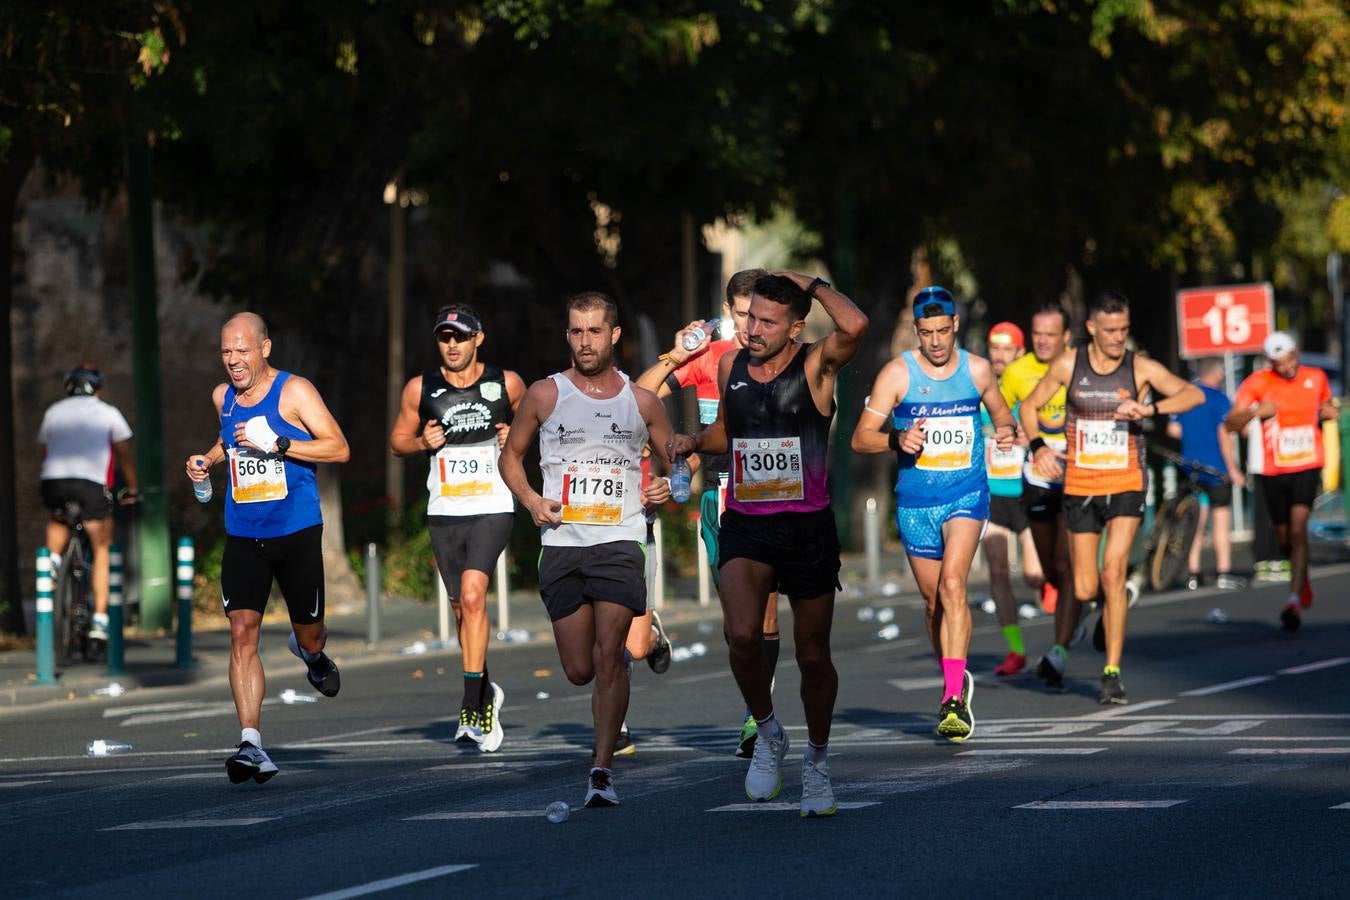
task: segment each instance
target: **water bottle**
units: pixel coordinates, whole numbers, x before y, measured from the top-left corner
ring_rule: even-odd
[[[197,501],[204,504],[211,501],[213,494],[213,490],[212,483],[208,474],[207,478],[200,481],[194,481],[193,486],[194,494]],[[205,463],[199,459],[196,464],[198,468],[205,468]]]
[[[127,753],[133,749],[132,744],[98,739],[86,744],[86,756],[99,757]]]
[[[546,810],[546,814],[548,821],[554,824],[560,824],[566,821],[570,814],[570,807],[565,801],[554,801],[547,806]]]
[[[692,351],[698,348],[704,337],[710,338],[715,335],[716,331],[720,324],[720,319],[712,319],[706,321],[697,329],[687,332],[682,339],[681,344],[686,351]]]
[[[683,456],[676,456],[672,464],[669,479],[672,499],[680,503],[688,502],[691,495],[691,470],[687,459]]]

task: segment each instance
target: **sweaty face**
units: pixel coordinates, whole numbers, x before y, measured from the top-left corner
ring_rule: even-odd
[[[733,323],[735,331],[735,339],[739,347],[747,347],[747,334],[751,295],[741,295],[734,298],[729,308],[724,302],[724,314],[730,317]]]
[[[751,358],[758,362],[771,359],[783,351],[801,329],[803,322],[794,319],[789,306],[754,294],[748,308],[745,345]]]
[[[255,330],[245,325],[227,323],[221,334],[221,350],[222,362],[232,387],[238,392],[247,391],[259,382],[268,369],[267,356],[270,352],[271,342],[266,339],[261,339]]]
[[[1031,328],[1032,349],[1037,359],[1043,363],[1048,363],[1060,355],[1067,346],[1069,334],[1062,316],[1057,313],[1042,313],[1033,316]]]
[[[606,322],[603,307],[589,310],[573,310],[569,312],[566,336],[571,352],[573,366],[582,376],[593,377],[609,369],[612,363],[613,349],[620,335],[620,329]]]
[[[988,356],[995,375],[1000,376],[1009,364],[1023,354],[1023,350],[1010,342],[991,342],[988,347]]]
[[[932,316],[916,320],[914,325],[920,351],[929,362],[936,366],[942,366],[951,358],[956,339],[958,316]]]
[[[464,334],[452,328],[441,328],[436,335],[442,365],[451,372],[460,372],[472,366],[476,360],[476,351],[483,341],[483,334],[479,332]]]
[[[1091,338],[1101,352],[1109,359],[1115,360],[1123,356],[1130,331],[1129,312],[1119,313],[1099,313],[1088,321],[1088,328]]]
[[[1293,350],[1271,361],[1271,365],[1276,374],[1285,379],[1290,380],[1296,377],[1299,365],[1299,356],[1297,350]]]

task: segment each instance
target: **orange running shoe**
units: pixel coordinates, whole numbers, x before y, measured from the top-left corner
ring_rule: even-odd
[[[1299,598],[1300,606],[1305,609],[1310,608],[1313,604],[1313,594],[1309,580],[1306,579],[1301,589]]]
[[[1054,614],[1057,606],[1058,592],[1057,588],[1047,580],[1042,586],[1040,602],[1043,610],[1046,614]]]

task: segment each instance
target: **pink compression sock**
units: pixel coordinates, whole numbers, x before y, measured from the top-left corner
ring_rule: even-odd
[[[944,680],[944,690],[942,703],[954,696],[960,698],[962,691],[966,660],[943,657],[941,661]]]

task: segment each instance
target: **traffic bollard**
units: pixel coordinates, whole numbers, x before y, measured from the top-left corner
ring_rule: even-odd
[[[498,630],[505,632],[510,629],[510,606],[509,602],[510,594],[508,562],[506,552],[504,549],[499,556],[496,565],[496,584],[498,615]]]
[[[110,549],[108,616],[107,664],[106,675],[120,675],[125,673],[124,662],[124,556],[120,547],[114,544]]]
[[[177,652],[176,667],[181,668],[189,668],[193,667],[191,626],[192,614],[192,593],[195,550],[192,539],[188,537],[181,537],[177,547],[176,590],[178,603],[177,630]]]
[[[365,578],[367,611],[368,644],[377,644],[381,638],[380,625],[380,564],[377,545],[372,542],[367,545],[365,556]],[[435,578],[440,581],[439,570]]]
[[[875,498],[868,498],[865,505],[864,534],[864,543],[866,566],[866,580],[869,585],[877,584],[880,580],[881,562],[881,530],[879,506]]]
[[[654,589],[650,598],[653,609],[660,610],[664,608],[666,580],[664,564],[664,547],[662,521],[658,516],[652,526],[654,541],[651,551],[654,564]]]
[[[36,678],[34,683],[38,685],[53,685],[57,683],[54,672],[53,583],[52,561],[49,549],[41,546],[37,552],[36,579]]]

